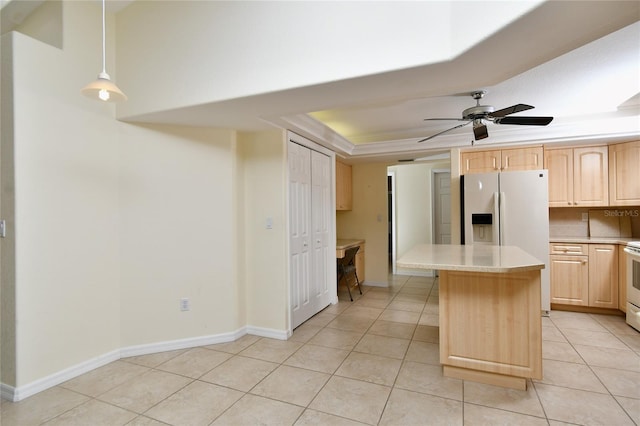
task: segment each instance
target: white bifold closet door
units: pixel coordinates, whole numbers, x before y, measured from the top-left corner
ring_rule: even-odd
[[[331,160],[328,156],[293,142],[289,142],[288,154],[289,168],[290,239],[291,297],[292,329],[296,327],[329,305],[331,283],[335,284],[335,278],[328,276],[329,262],[336,258],[329,251],[329,246],[331,203]]]

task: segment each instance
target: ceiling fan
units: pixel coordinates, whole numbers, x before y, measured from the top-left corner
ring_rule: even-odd
[[[418,141],[418,143],[423,142],[450,131],[467,125],[473,122],[473,128],[475,140],[483,139],[488,137],[487,127],[483,120],[490,121],[496,124],[527,125],[544,126],[548,125],[553,119],[553,117],[539,117],[530,116],[506,117],[509,115],[534,108],[533,106],[522,104],[518,104],[502,109],[495,111],[493,106],[487,105],[480,105],[480,101],[487,92],[483,90],[469,93],[476,101],[476,106],[465,109],[462,113],[462,118],[428,118],[424,121],[446,120],[459,121],[464,121],[465,123],[458,125]]]

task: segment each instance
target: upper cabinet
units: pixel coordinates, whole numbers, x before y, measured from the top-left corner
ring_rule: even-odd
[[[564,207],[607,206],[609,202],[608,179],[608,148],[604,146],[590,146],[586,147],[557,149],[545,149],[545,167],[548,171],[549,181],[549,207]]]
[[[610,205],[615,206],[636,205],[640,205],[640,141],[622,143],[609,146],[609,187]]]
[[[336,161],[336,210],[352,210],[352,166]]]
[[[521,170],[535,170],[543,168],[543,147],[530,147],[528,148],[519,148],[499,150],[479,151],[469,151],[461,153],[461,174],[514,171]]]
[[[543,168],[543,147],[538,147],[522,148],[502,150],[501,153],[501,171],[539,170]]]

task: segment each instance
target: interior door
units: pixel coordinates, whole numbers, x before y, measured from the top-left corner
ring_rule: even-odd
[[[328,262],[335,261],[335,252],[329,253],[330,226],[331,222],[329,215],[333,213],[331,209],[331,162],[329,157],[316,151],[311,150],[311,185],[312,189],[311,204],[313,242],[313,252],[311,274],[311,304],[313,308],[313,312],[308,318],[328,306],[330,302],[330,291],[329,284],[335,281],[328,276]]]
[[[310,250],[311,232],[311,151],[307,148],[294,143],[289,143],[288,152],[289,174],[289,213],[290,245],[290,275],[292,284],[291,293],[291,304],[293,327],[298,325],[312,314],[313,307],[310,302],[311,284],[311,254]]]
[[[435,229],[434,236],[434,240],[435,244],[451,244],[451,180],[449,172],[436,172],[434,175],[434,225]]]
[[[291,298],[292,328],[295,328],[327,306],[330,302],[331,294],[331,284],[335,284],[335,277],[328,277],[329,262],[334,262],[335,254],[329,252],[331,223],[331,174],[332,170],[330,157],[290,141],[288,150],[289,162],[290,215],[290,238]]]

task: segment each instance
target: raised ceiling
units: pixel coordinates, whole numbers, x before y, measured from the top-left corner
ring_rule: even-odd
[[[472,43],[472,47],[446,60],[422,66],[286,90],[162,111],[126,118],[135,121],[230,127],[242,130],[257,130],[274,126],[290,129],[321,143],[351,162],[415,158],[446,151],[453,147],[469,147],[474,139],[471,125],[455,130],[423,143],[416,141],[451,127],[455,122],[423,121],[435,117],[460,117],[463,110],[476,104],[468,92],[482,89],[488,91],[482,102],[498,109],[519,103],[534,105],[535,109],[517,114],[556,117],[548,127],[488,124],[489,138],[477,142],[475,146],[494,146],[508,144],[620,141],[640,138],[640,107],[637,96],[640,90],[640,1],[550,1],[537,3],[518,18]],[[468,21],[470,34],[489,23]],[[503,2],[484,2],[487,8],[499,9]]]
[[[418,140],[452,127],[456,122],[423,121],[426,118],[444,117],[459,118],[464,109],[476,105],[469,93],[476,90],[488,91],[481,103],[498,109],[519,103],[531,104],[536,108],[517,115],[555,116],[552,123],[545,127],[488,124],[489,138],[476,142],[475,146],[498,146],[510,144],[622,141],[640,139],[640,1],[539,1],[535,0],[522,16],[473,42],[472,47],[442,61],[421,66],[315,85],[153,112],[120,118],[129,121],[197,126],[226,127],[249,131],[278,127],[290,129],[317,141],[351,162],[416,158],[443,152],[455,147],[469,147],[474,140],[471,125],[452,131],[423,143]],[[21,21],[29,11],[18,6],[42,2],[3,1],[3,19]],[[491,22],[474,22],[471,15],[469,28],[463,27],[452,38],[470,37]],[[107,0],[107,8],[117,16],[138,0]],[[491,11],[504,6],[505,2],[481,2]]]

